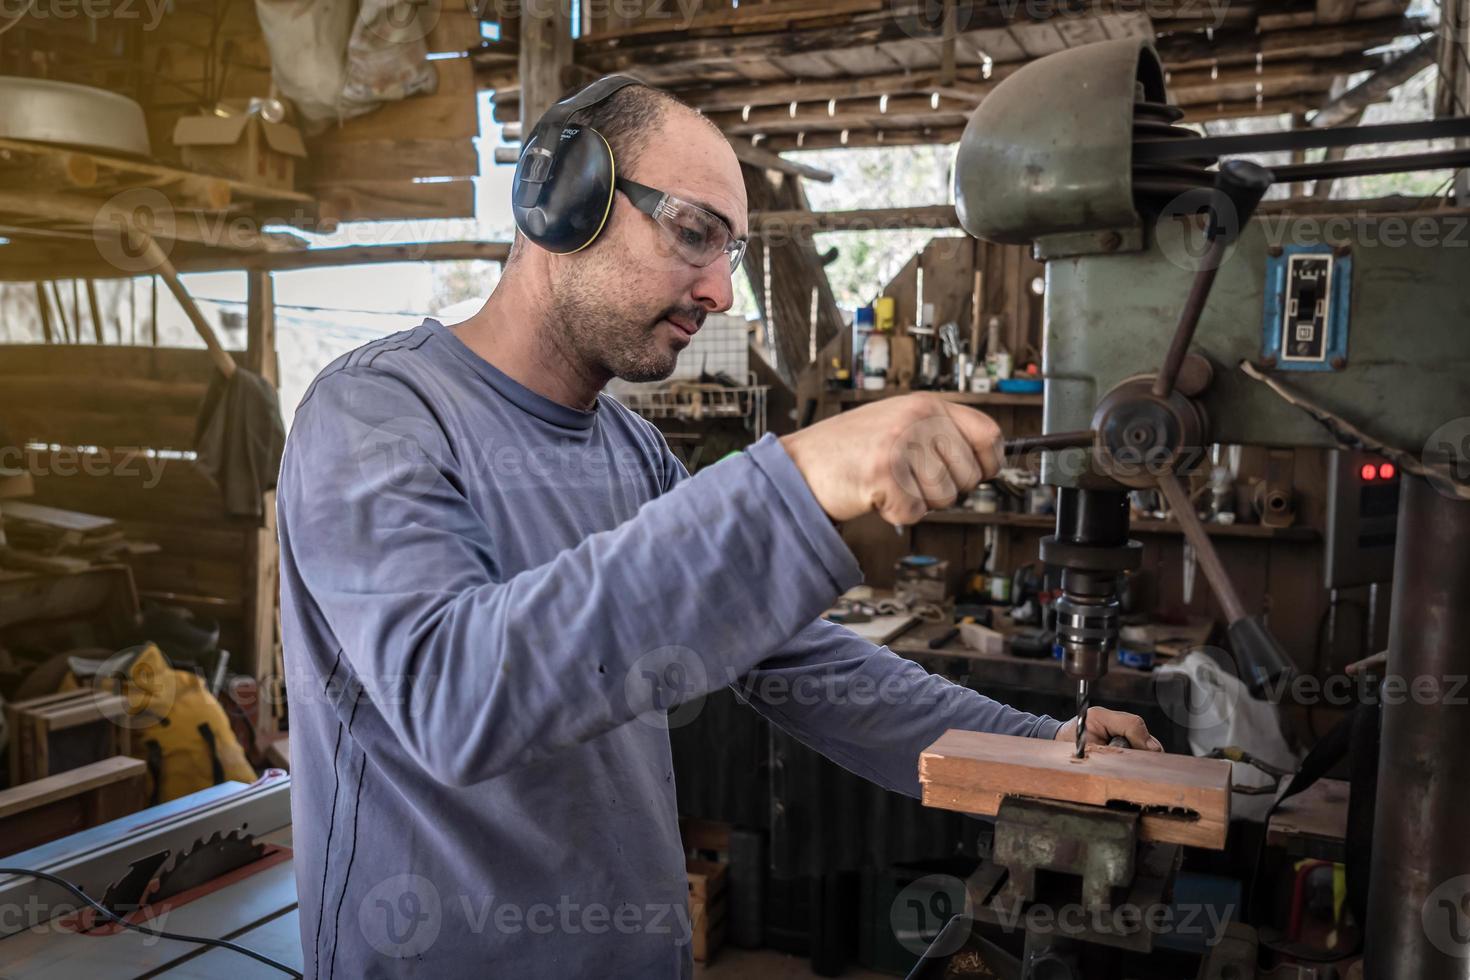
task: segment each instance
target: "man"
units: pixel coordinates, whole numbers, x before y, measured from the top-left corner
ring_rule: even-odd
[[[306,975],[351,978],[382,976],[672,978],[691,974],[685,878],[664,709],[730,683],[769,719],[856,773],[915,796],[918,752],[950,727],[1071,740],[1072,725],[1016,711],[938,678],[818,617],[861,573],[832,524],[873,511],[904,525],[998,471],[1000,432],[987,416],[922,395],[890,399],[754,447],[689,479],[654,428],[599,392],[613,376],[641,382],[666,377],[707,314],[732,305],[731,254],[749,229],[740,167],[722,135],[700,115],[650,88],[626,88],[579,119],[609,140],[620,175],[698,208],[716,231],[698,246],[618,192],[602,233],[589,248],[561,256],[519,238],[497,288],[477,315],[451,329],[434,322],[366,345],[323,370],[297,409],[278,490],[283,619],[290,694],[295,852]],[[1088,716],[1089,738],[1124,734],[1135,747],[1159,748],[1137,717],[1095,708]]]

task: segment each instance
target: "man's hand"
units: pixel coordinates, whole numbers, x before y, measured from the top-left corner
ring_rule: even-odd
[[[1126,738],[1131,748],[1162,752],[1163,748],[1160,742],[1149,734],[1143,719],[1136,715],[1095,706],[1089,708],[1086,714],[1085,744],[1106,744],[1113,736],[1121,736]],[[1056,740],[1074,744],[1077,721],[1075,717],[1062,725],[1056,733]]]
[[[919,393],[886,399],[839,415],[781,438],[782,445],[805,479],[821,507],[833,520],[846,521],[875,509],[885,521],[897,525],[912,524],[931,509],[951,505],[958,496],[999,472],[1003,455],[1001,431],[994,421],[983,413],[944,400],[932,394]]]

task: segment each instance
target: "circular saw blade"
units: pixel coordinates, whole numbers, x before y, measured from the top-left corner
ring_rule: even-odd
[[[175,857],[172,863],[158,876],[159,886],[147,900],[158,902],[209,882],[262,857],[265,849],[253,836],[236,830],[226,834],[217,831],[206,840],[199,840]]]

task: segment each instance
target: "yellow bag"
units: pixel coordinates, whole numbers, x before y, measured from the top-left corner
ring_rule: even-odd
[[[230,726],[224,710],[196,673],[172,668],[156,644],[148,643],[135,656],[128,650],[117,656],[133,656],[124,677],[104,671],[93,681],[98,689],[127,696],[126,713],[111,720],[132,729],[131,754],[148,763],[151,803],[161,803],[230,780],[252,782],[257,778]],[[79,685],[70,675],[61,689]]]

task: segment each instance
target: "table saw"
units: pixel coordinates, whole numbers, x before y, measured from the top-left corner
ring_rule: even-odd
[[[110,908],[149,928],[235,942],[300,973],[302,966],[291,842],[289,776],[274,769],[252,784],[227,782],[1,859],[0,866],[39,870],[73,883]],[[105,924],[88,927],[78,912],[81,902],[57,885],[30,877],[0,874],[0,971],[7,979],[81,977],[93,980],[136,978],[280,978],[286,973],[232,950],[146,936]]]

